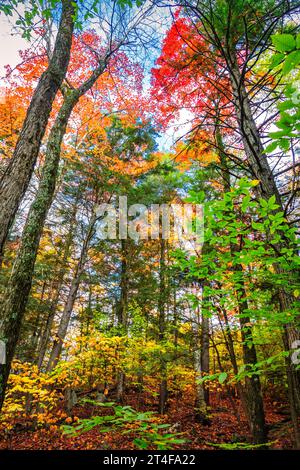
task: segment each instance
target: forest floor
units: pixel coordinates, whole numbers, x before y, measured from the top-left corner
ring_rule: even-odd
[[[192,400],[187,396],[169,398],[168,409],[162,419],[163,422],[168,423],[188,441],[184,444],[174,448],[181,449],[203,449],[212,450],[222,448],[221,444],[246,443],[249,438],[249,434],[246,423],[241,410],[241,405],[237,399],[233,399],[241,418],[239,423],[233,411],[232,402],[228,397],[224,397],[212,392],[210,402],[211,424],[207,426],[199,424],[195,419]],[[102,433],[96,428],[75,437],[63,436],[61,430],[56,426],[48,428],[32,429],[25,423],[20,422],[5,436],[0,436],[0,449],[19,450],[126,450],[134,449],[133,438],[118,431]],[[266,419],[269,435],[270,448],[281,449],[292,449],[292,427],[289,417],[288,406],[283,402],[276,401],[271,397],[267,397],[265,402]],[[126,394],[126,404],[131,406],[141,411],[156,411],[157,407],[153,401],[148,397],[129,390]],[[93,413],[94,408],[89,403],[82,406],[75,406],[72,411],[72,415],[81,418],[89,418]]]

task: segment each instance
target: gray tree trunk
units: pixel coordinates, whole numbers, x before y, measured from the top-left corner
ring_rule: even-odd
[[[54,342],[47,367],[47,372],[52,371],[58,363],[62,350],[64,339],[65,339],[76,299],[87,257],[89,246],[94,232],[94,228],[97,218],[94,212],[91,217],[84,242],[81,251],[80,257],[77,265],[75,271],[68,296],[60,322],[56,336],[58,337]]]
[[[201,370],[204,375],[209,375],[210,365],[209,350],[210,336],[209,317],[203,314],[202,313],[201,336]],[[204,383],[204,392],[205,402],[208,407],[209,405],[209,390]]]
[[[165,310],[166,302],[166,287],[167,289],[166,280],[166,241],[161,237],[160,246],[160,269],[159,276],[160,276],[158,309],[159,319],[158,317],[159,325],[159,342],[162,344],[165,338],[166,320],[166,314]],[[159,413],[164,415],[166,407],[168,396],[167,373],[167,365],[162,353],[160,353],[160,375],[161,377],[159,395]]]
[[[39,352],[37,360],[37,363],[39,370],[42,368],[43,363],[47,349],[53,323],[57,309],[58,304],[60,297],[61,292],[63,285],[64,279],[67,269],[67,262],[70,254],[71,248],[72,243],[74,235],[74,230],[76,222],[77,204],[76,200],[71,218],[71,222],[64,249],[62,260],[62,264],[59,271],[57,280],[57,284],[54,297],[51,302],[50,309],[42,335],[39,347]]]
[[[207,408],[208,404],[208,397],[203,380],[203,377],[209,373],[209,319],[202,314],[199,307],[199,305],[193,315],[192,321],[193,335],[194,361],[194,365],[196,384],[196,395],[194,408],[196,421],[197,420],[203,425],[209,425],[210,421]],[[203,332],[203,325],[205,330]]]
[[[116,313],[118,321],[118,325],[122,328],[122,334],[127,334],[128,320],[128,280],[129,282],[128,273],[128,263],[127,240],[121,240],[121,277],[120,286],[121,290],[120,297],[119,301],[117,305]],[[123,402],[125,383],[126,378],[124,371],[120,370],[117,375],[117,401],[121,403]]]

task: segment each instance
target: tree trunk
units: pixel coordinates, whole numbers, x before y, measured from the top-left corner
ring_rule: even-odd
[[[52,198],[54,193],[59,161],[61,144],[69,116],[73,107],[70,100],[66,100],[63,104],[49,137],[46,154],[46,158],[42,173],[41,183],[40,183],[36,197],[30,209],[23,232],[20,247],[13,268],[1,312],[0,337],[5,341],[7,350],[7,360],[5,365],[0,366],[0,380],[1,384],[0,395],[0,409],[3,402],[7,379],[9,374],[10,366],[19,336],[21,326],[29,295],[31,289],[33,273],[40,240],[47,214],[52,202]]]
[[[231,392],[230,388],[226,382],[225,384],[226,392],[229,400],[231,404],[233,411],[238,423],[241,424],[241,421],[239,412]],[[214,350],[216,354],[218,365],[221,372],[225,372],[224,368],[222,364],[220,354],[212,336],[212,343]]]
[[[209,325],[209,319],[206,315],[202,314],[201,337],[201,370],[204,375],[209,375],[209,367],[210,363],[209,358],[209,344],[210,340]],[[204,395],[206,406],[209,406],[209,391],[208,387],[204,384]]]
[[[0,180],[0,258],[2,254],[4,245],[18,208],[23,196],[29,184],[34,168],[40,147],[47,125],[53,102],[65,76],[68,68],[74,23],[74,6],[72,0],[62,0],[62,14],[53,54],[47,69],[42,75],[33,96],[17,143],[12,158]],[[8,346],[8,363],[10,362],[11,350]],[[5,388],[5,382],[1,386]]]
[[[121,328],[120,334],[127,334],[128,312],[128,263],[127,240],[121,240],[121,264],[120,297],[119,301],[117,305],[116,314],[117,314],[118,324]],[[125,374],[123,370],[120,370],[117,375],[117,402],[122,403],[123,401],[125,385]]]
[[[208,416],[207,403],[208,394],[205,389],[203,378],[209,371],[209,360],[206,355],[209,354],[209,338],[206,336],[209,335],[209,322],[207,325],[207,316],[204,320],[204,315],[200,313],[200,308],[198,307],[194,314],[192,319],[193,337],[194,361],[194,365],[196,385],[196,395],[194,408],[196,420],[203,425],[210,425],[210,420]],[[204,374],[203,366],[207,369]],[[202,329],[204,323],[205,333]],[[203,345],[206,350],[203,350]]]
[[[52,371],[58,363],[62,349],[63,343],[66,336],[73,309],[81,279],[82,271],[81,262],[79,261],[76,271],[75,276],[73,279],[66,304],[59,324],[58,331],[56,335],[57,338],[54,342],[49,361],[47,367],[47,372]]]
[[[51,334],[51,330],[57,309],[58,303],[59,301],[64,279],[67,269],[67,264],[71,249],[71,247],[74,235],[74,227],[76,222],[77,204],[77,199],[76,201],[71,218],[71,222],[64,249],[61,266],[58,275],[54,298],[52,298],[50,308],[45,327],[43,331],[39,347],[39,352],[37,360],[37,363],[39,370],[42,368],[43,363],[47,349],[49,340]]]
[[[165,324],[166,320],[165,315],[166,291],[166,244],[165,240],[161,237],[160,246],[160,271],[159,276],[160,276],[158,309],[159,319],[158,317],[159,329],[159,340],[161,347],[165,337]],[[166,407],[168,395],[167,378],[167,371],[166,362],[164,356],[162,352],[160,352],[160,378],[159,401],[159,413],[164,415]]]
[[[128,300],[128,263],[127,256],[128,258],[127,247],[127,240],[121,240],[121,266],[120,289],[120,298],[117,305],[116,312],[118,323],[118,325],[126,331],[127,330]]]
[[[233,93],[233,97],[237,118],[243,141],[245,151],[248,159],[249,165],[256,179],[260,180],[260,191],[263,197],[267,199],[274,195],[280,211],[283,210],[283,206],[276,182],[269,165],[267,158],[264,154],[264,149],[261,140],[259,132],[252,114],[249,97],[239,68],[237,57],[235,51],[230,51],[227,58],[230,65],[230,76]],[[289,396],[291,415],[293,420],[295,439],[297,447],[300,447],[300,433],[297,419],[294,417],[299,416],[300,408],[300,373],[291,362],[291,356],[287,360],[287,373],[289,390]],[[284,343],[286,348],[291,351],[293,347],[293,342],[300,339],[299,325],[287,324],[284,328]],[[282,312],[291,309],[291,300],[289,294],[283,289],[279,289],[280,305]],[[275,270],[279,275],[281,272],[281,268],[275,265]],[[282,246],[278,246],[279,252]]]
[[[177,353],[178,347],[178,320],[179,320],[178,316],[177,300],[177,296],[176,298],[177,290],[176,292],[177,287],[178,286],[174,285],[173,300],[173,325],[174,345],[175,349],[174,360],[176,361],[178,357],[178,351]]]
[[[263,403],[260,380],[259,376],[254,374],[245,378],[245,396],[247,408],[247,412],[248,420],[253,441],[254,444],[263,444],[267,442],[267,436]],[[235,266],[235,271],[240,272],[241,276],[240,283],[240,287],[237,292],[237,296],[239,313],[239,320],[241,328],[241,332],[243,353],[243,361],[246,368],[253,366],[257,363],[257,358],[256,349],[253,340],[251,321],[247,313],[248,309],[247,295],[244,285],[242,265]]]
[[[219,317],[219,321],[224,338],[226,346],[230,359],[233,369],[235,375],[238,375],[238,365],[234,345],[234,340],[232,335],[228,318],[226,310],[222,310],[218,316]],[[241,382],[237,382],[237,388],[238,394],[242,404],[244,411],[247,417],[247,406],[245,392],[244,388]],[[225,331],[221,322],[221,314],[224,318],[225,326]]]
[[[260,181],[260,191],[263,197],[268,199],[274,194],[277,203],[282,209],[282,204],[279,192],[273,175],[266,156],[264,153],[264,148],[251,109],[249,97],[242,78],[235,51],[228,53],[228,62],[231,64],[229,70],[233,94],[233,98],[237,119],[243,142],[244,149],[248,160],[249,166],[254,177]]]
[[[90,242],[93,235],[95,223],[97,218],[95,213],[93,213],[88,227],[87,232],[81,251],[80,257],[76,267],[67,300],[60,322],[57,333],[57,338],[54,342],[47,368],[47,372],[52,371],[58,363],[62,350],[63,343],[66,336],[74,305],[80,284],[88,252]]]
[[[25,354],[25,358],[26,362],[30,362],[34,363],[34,359],[36,356],[37,351],[38,347],[38,342],[41,330],[41,313],[42,312],[38,311],[35,321],[33,329],[30,335],[30,344]],[[47,283],[45,280],[43,283],[40,301],[43,302]],[[22,358],[23,355],[20,354]]]
[[[264,444],[267,440],[264,411],[260,380],[258,375],[253,375],[245,378],[245,390],[239,384],[239,391],[247,417],[254,444]],[[256,348],[253,342],[251,321],[247,313],[248,309],[247,295],[245,290],[243,269],[242,265],[238,264],[233,267],[233,271],[240,274],[240,287],[236,292],[238,307],[239,320],[241,328],[241,333],[243,345],[243,360],[246,367],[257,364]],[[222,154],[221,162],[223,171],[222,173],[224,184],[224,192],[230,191],[230,179],[222,136],[217,126],[216,140]],[[231,334],[229,335],[230,343],[230,353],[236,375],[237,373],[237,366]],[[233,259],[236,252],[240,249],[235,245],[230,243],[230,249]],[[226,319],[228,328],[228,319]]]
[[[295,442],[297,449],[300,449],[300,435],[299,422],[298,420],[300,411],[299,404],[299,373],[292,362],[291,358],[290,356],[285,359],[286,365],[288,388],[288,395],[290,406],[291,418],[293,425]],[[295,328],[287,324],[283,328],[282,337],[285,350],[291,350],[294,341],[298,341],[298,334],[295,335]],[[279,301],[284,302],[286,298],[285,294]],[[283,304],[282,309],[283,311],[285,309]]]

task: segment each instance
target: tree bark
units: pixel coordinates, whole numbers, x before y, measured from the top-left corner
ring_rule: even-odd
[[[282,210],[282,204],[279,192],[272,172],[268,162],[267,157],[264,153],[264,149],[257,126],[252,113],[249,97],[239,68],[237,57],[235,51],[229,51],[227,59],[230,66],[229,71],[233,95],[233,99],[238,123],[242,138],[244,149],[248,160],[249,166],[255,178],[260,181],[260,191],[263,197],[268,198],[274,195],[277,203]]]
[[[159,332],[159,340],[161,347],[165,337],[165,324],[166,320],[165,316],[166,290],[166,241],[161,237],[160,244],[160,261],[159,284],[159,289],[158,312],[159,316],[158,320]],[[162,352],[160,352],[160,376],[159,399],[159,413],[164,415],[166,407],[168,397],[167,374],[167,368],[165,359]],[[160,235],[163,237],[163,234]]]
[[[203,377],[209,373],[209,319],[202,314],[199,307],[198,307],[193,316],[192,321],[193,337],[194,359],[194,365],[196,384],[196,395],[194,408],[196,420],[203,425],[210,425],[210,420],[208,416],[208,392],[205,387],[203,380]],[[203,326],[204,324],[204,331],[203,332]]]
[[[239,384],[239,392],[247,417],[254,444],[264,444],[267,440],[267,436],[263,403],[260,380],[258,375],[254,375],[245,378],[245,389]],[[254,365],[257,363],[256,349],[253,341],[251,321],[248,314],[248,308],[247,295],[244,280],[244,274],[242,265],[236,264],[232,269],[240,275],[239,282],[240,286],[236,293],[239,319],[241,330],[241,334],[243,346],[243,360],[246,367]],[[224,192],[228,192],[231,188],[226,156],[222,136],[217,126],[216,140],[222,154],[221,160],[222,164],[222,172],[224,188]],[[237,375],[237,364],[231,334],[229,334],[229,342],[230,354],[235,372]],[[231,243],[230,248],[232,259],[239,250],[237,246]],[[227,327],[229,326],[227,316],[226,319]]]
[[[260,379],[256,373],[250,376],[245,378],[245,398],[246,400],[248,420],[253,441],[254,444],[263,444],[267,442],[267,435],[265,423],[265,418]],[[240,288],[238,292],[237,291],[239,314],[239,320],[241,328],[241,332],[243,353],[243,361],[246,368],[253,366],[257,363],[257,358],[256,349],[253,340],[251,321],[247,313],[248,309],[247,295],[244,285],[242,265],[237,265],[234,269],[241,273]]]
[[[120,298],[117,306],[116,313],[118,321],[118,325],[122,328],[121,334],[127,334],[128,314],[128,262],[127,241],[122,239],[121,242],[121,274],[120,287],[121,291],[120,294]],[[124,371],[120,370],[117,375],[117,402],[122,403],[123,401],[125,385],[125,380],[126,380]]]
[[[271,170],[266,156],[264,150],[260,135],[254,119],[250,104],[250,100],[239,68],[237,57],[235,51],[229,51],[227,59],[230,65],[230,75],[233,94],[233,98],[244,147],[250,167],[256,179],[260,180],[260,190],[262,197],[269,199],[273,194],[279,207],[277,210],[283,211],[283,204],[276,183],[275,178]],[[287,360],[287,371],[289,391],[289,400],[294,429],[295,440],[297,447],[300,447],[300,434],[297,416],[299,417],[300,407],[300,373],[291,361],[291,356]],[[286,324],[284,327],[283,338],[286,349],[290,351],[293,349],[293,342],[300,339],[299,324]],[[292,301],[285,289],[279,288],[280,307],[282,312],[290,309]],[[275,271],[279,274],[283,273],[280,266],[274,265]],[[285,242],[276,248],[280,251]]]
[[[20,203],[29,184],[37,158],[42,140],[45,133],[53,102],[58,91],[66,74],[70,58],[70,53],[74,23],[74,18],[75,12],[72,0],[62,0],[62,14],[53,54],[47,69],[42,75],[33,96],[17,143],[12,158],[0,180],[0,258],[11,226]]]
[[[92,238],[97,217],[94,212],[91,217],[84,242],[81,251],[80,257],[76,267],[67,300],[59,325],[57,333],[57,339],[55,339],[47,367],[47,372],[52,371],[58,363],[62,350],[63,343],[66,336],[77,295],[85,265],[90,242]]]
[[[209,317],[203,314],[202,313],[201,328],[201,370],[204,375],[209,375],[209,368],[210,364],[209,355],[209,350],[210,336]],[[209,406],[209,391],[204,382],[204,395],[206,406]]]
[[[57,285],[55,290],[55,294],[51,301],[50,309],[42,335],[39,347],[39,352],[37,360],[37,363],[39,370],[42,368],[43,363],[47,349],[51,332],[51,330],[57,309],[58,304],[60,297],[61,292],[63,285],[64,279],[67,269],[67,264],[71,249],[71,247],[74,235],[74,229],[76,221],[77,205],[78,200],[76,200],[71,218],[71,222],[64,249],[61,266],[58,275],[57,281]]]

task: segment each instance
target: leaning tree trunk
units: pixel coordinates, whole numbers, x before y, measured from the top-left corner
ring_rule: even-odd
[[[51,300],[49,311],[45,325],[42,334],[39,346],[39,350],[38,354],[37,363],[39,370],[42,368],[43,363],[48,346],[49,340],[51,334],[51,330],[55,316],[63,285],[64,279],[67,269],[68,260],[71,250],[72,243],[74,235],[74,231],[76,220],[77,206],[77,202],[76,200],[71,218],[70,227],[68,233],[65,244],[62,259],[61,266],[58,273],[57,284],[55,288],[55,292],[54,296]]]
[[[54,342],[47,367],[47,372],[52,371],[58,363],[62,350],[64,339],[65,339],[73,310],[85,265],[89,247],[92,238],[97,217],[94,212],[88,226],[87,232],[81,251],[80,257],[76,267],[65,307],[61,318],[56,336],[57,338]]]
[[[282,209],[282,204],[280,195],[271,169],[266,156],[264,153],[264,149],[257,126],[252,113],[249,97],[240,71],[235,51],[228,53],[228,61],[230,65],[229,70],[233,95],[233,101],[235,109],[239,128],[242,138],[244,148],[253,176],[260,181],[260,192],[264,198],[269,198],[274,195],[277,203]]]
[[[58,338],[54,342],[47,367],[47,372],[52,371],[58,363],[59,359],[61,353],[64,340],[66,336],[73,309],[81,279],[83,271],[83,266],[80,259],[71,286],[62,316],[59,325],[56,337]]]
[[[47,125],[54,99],[65,77],[69,63],[74,23],[74,2],[70,0],[62,0],[62,14],[53,54],[47,69],[42,75],[33,96],[18,140],[11,160],[0,180],[0,257],[1,257],[7,236],[22,198],[29,184],[34,168],[40,147]],[[8,347],[8,360],[11,353]]]

